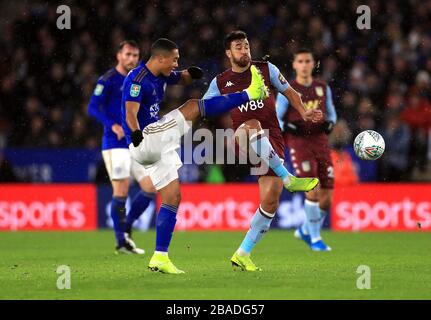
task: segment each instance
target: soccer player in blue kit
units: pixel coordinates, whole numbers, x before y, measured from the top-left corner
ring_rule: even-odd
[[[251,83],[245,90],[238,92],[201,100],[191,99],[178,108],[168,113],[159,120],[158,116],[159,106],[167,84],[177,83],[180,79],[179,73],[173,70],[178,67],[179,53],[177,45],[168,39],[159,39],[151,46],[151,57],[146,63],[131,71],[127,76],[124,82],[122,105],[122,123],[131,154],[136,161],[144,166],[161,198],[162,203],[157,216],[156,225],[156,247],[148,266],[151,271],[173,274],[180,274],[185,272],[176,267],[168,257],[168,250],[176,223],[176,216],[181,197],[178,170],[182,163],[176,150],[180,147],[181,137],[191,130],[192,122],[201,118],[219,116],[242,104],[253,100],[264,99],[269,96],[269,91],[260,72],[255,66],[251,66]],[[188,72],[192,77],[202,76],[202,71],[196,67],[188,68]]]
[[[132,160],[121,124],[121,104],[123,83],[127,73],[138,65],[139,57],[139,47],[135,41],[126,40],[119,45],[117,53],[117,65],[106,72],[98,81],[88,106],[88,113],[104,125],[104,132],[102,140],[102,153],[105,164],[113,189],[113,195],[111,205],[111,216],[113,220],[115,234],[117,243],[116,252],[121,253],[143,254],[144,250],[136,247],[131,237],[132,225],[146,209],[154,197],[155,189],[143,166]],[[137,180],[142,190],[132,199],[130,209],[126,216],[126,202],[129,189],[129,179],[131,175]],[[187,84],[192,83],[192,78],[187,71],[175,73],[175,81]]]

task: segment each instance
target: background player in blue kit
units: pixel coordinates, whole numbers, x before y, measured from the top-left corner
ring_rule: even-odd
[[[113,195],[111,203],[111,215],[113,219],[117,245],[116,252],[143,254],[144,250],[137,248],[131,238],[131,227],[133,223],[142,213],[151,201],[154,195],[154,188],[142,167],[133,164],[121,124],[121,98],[124,79],[128,72],[137,66],[139,59],[139,47],[135,41],[126,40],[119,45],[116,57],[117,65],[109,70],[99,78],[88,106],[88,113],[104,125],[104,133],[102,139],[102,153],[105,164],[113,189]],[[142,190],[136,195],[132,201],[130,209],[126,218],[125,205],[129,188],[129,178],[131,173],[139,183]],[[120,222],[122,227],[117,227]]]

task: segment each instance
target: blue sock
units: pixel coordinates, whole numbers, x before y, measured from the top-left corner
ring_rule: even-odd
[[[304,208],[305,210],[308,229],[308,232],[311,238],[311,242],[315,242],[321,239],[320,235],[321,221],[321,216],[320,212],[319,203],[317,202],[313,202],[306,199],[304,203]]]
[[[176,216],[178,207],[173,206],[166,204],[162,204],[159,211],[156,221],[156,251],[160,251],[167,252],[169,245],[171,241],[176,222],[177,221]]]
[[[258,208],[251,221],[250,229],[248,231],[243,241],[240,246],[239,251],[242,251],[242,253],[249,254],[257,243],[259,242],[265,232],[266,233],[269,229],[272,221],[273,215],[269,216],[267,212],[263,212],[261,208]]]
[[[286,177],[290,176],[290,174],[283,164],[281,160],[277,154],[274,150],[268,138],[263,135],[258,133],[250,138],[250,146],[266,165],[270,167],[276,174],[278,176],[284,181]]]
[[[241,92],[228,94],[226,95],[218,96],[207,99],[201,99],[198,104],[202,119],[203,118],[212,117],[217,116],[223,114],[240,105],[249,101],[250,101],[248,94],[244,91]]]
[[[120,246],[124,245],[125,241],[125,236],[124,234],[125,230],[126,210],[125,206],[126,202],[126,198],[118,197],[113,197],[111,204],[111,218],[112,216],[114,230],[117,243]]]
[[[150,193],[147,193],[141,190],[141,191],[136,194],[132,201],[129,212],[128,213],[126,219],[126,223],[125,227],[126,233],[130,231],[134,222],[139,218],[146,209],[152,200],[154,199],[155,195]]]

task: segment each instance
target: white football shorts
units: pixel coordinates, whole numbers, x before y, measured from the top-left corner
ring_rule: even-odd
[[[183,165],[177,151],[181,142],[181,137],[187,133],[191,129],[191,125],[187,122],[181,112],[177,108],[157,121],[146,126],[143,130],[143,139],[139,146],[135,148],[132,143],[129,146],[132,156],[138,163],[143,165],[157,191],[164,187],[174,180],[178,178],[178,169]]]
[[[128,178],[132,175],[136,181],[141,181],[144,177],[148,175],[144,166],[138,163],[132,159],[130,150],[125,148],[115,148],[111,149],[103,150],[102,154],[106,169],[108,173],[110,180],[120,180]]]

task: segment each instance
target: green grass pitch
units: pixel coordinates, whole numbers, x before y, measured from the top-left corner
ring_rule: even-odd
[[[317,253],[311,252],[303,243],[293,238],[292,231],[279,231],[271,230],[254,250],[253,259],[264,271],[256,273],[233,271],[228,259],[242,240],[244,232],[175,232],[170,255],[175,264],[187,272],[183,275],[165,275],[148,271],[147,266],[155,241],[155,232],[135,233],[135,241],[148,252],[143,256],[114,255],[113,247],[113,233],[108,231],[61,233],[52,232],[48,233],[34,232],[0,233],[0,299],[405,299],[431,299],[431,233],[343,233],[325,232],[324,237],[333,248],[333,252]],[[56,272],[58,265],[69,265],[71,270],[71,290],[59,290],[56,286],[58,276]],[[371,271],[371,289],[359,290],[355,285],[360,274],[356,273],[358,265],[368,265]]]

